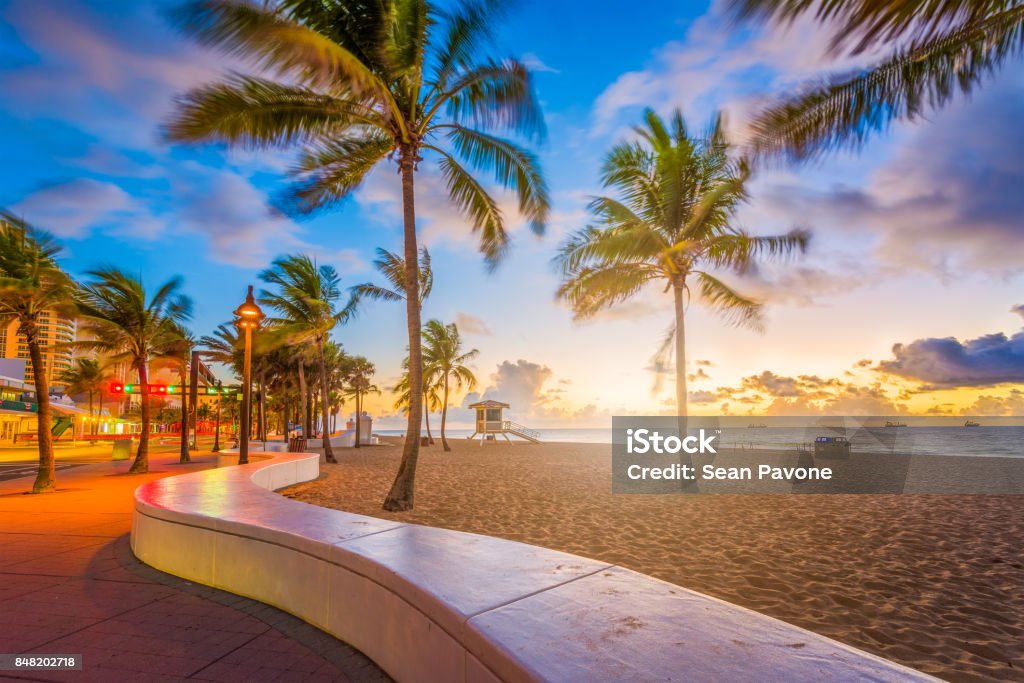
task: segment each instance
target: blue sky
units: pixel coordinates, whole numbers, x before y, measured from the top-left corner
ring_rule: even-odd
[[[771,170],[758,176],[739,220],[753,232],[768,233],[806,226],[815,232],[811,253],[794,265],[768,268],[738,284],[770,305],[765,334],[727,328],[696,304],[690,311],[691,398],[698,410],[744,412],[753,406],[797,413],[821,410],[1020,412],[1024,405],[1016,386],[1024,377],[1024,338],[1019,338],[1020,271],[1024,250],[1019,187],[1024,178],[1020,63],[1004,69],[981,95],[873,141],[860,155],[841,155],[811,168]],[[262,267],[278,254],[303,251],[338,267],[347,286],[371,279],[374,247],[399,248],[400,229],[394,168],[382,168],[341,208],[298,223],[269,210],[269,199],[282,185],[290,154],[168,146],[158,132],[177,95],[238,65],[199,49],[173,31],[163,17],[164,3],[0,2],[0,203],[59,236],[67,246],[66,266],[75,274],[108,262],[140,272],[152,286],[179,272],[196,303],[195,330],[202,335],[226,320]],[[445,200],[430,169],[421,174],[418,189],[421,234],[433,252],[437,281],[426,315],[459,322],[468,343],[482,351],[476,365],[480,393],[511,401],[518,416],[538,424],[603,424],[611,414],[660,412],[673,392],[670,384],[653,393],[649,360],[671,316],[659,291],[648,292],[627,306],[581,327],[554,297],[557,280],[549,261],[566,233],[586,224],[586,197],[600,191],[597,172],[603,155],[649,105],[663,113],[678,105],[697,129],[723,108],[731,136],[742,139],[745,122],[769,97],[828,71],[852,68],[857,62],[826,54],[827,33],[804,22],[787,29],[734,27],[715,6],[697,2],[602,3],[532,1],[512,11],[499,32],[499,51],[520,56],[535,68],[550,135],[539,151],[555,201],[547,236],[536,240],[510,209],[515,249],[495,274],[487,274],[462,221]],[[405,345],[401,306],[373,304],[336,336],[347,348],[376,362],[383,387],[394,382]],[[374,412],[391,412],[385,396]],[[956,339],[952,348],[933,342]]]

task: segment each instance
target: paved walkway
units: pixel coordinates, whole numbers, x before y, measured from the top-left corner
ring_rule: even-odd
[[[0,482],[0,653],[83,654],[84,671],[0,672],[0,680],[141,681],[384,681],[388,678],[366,657],[313,627],[275,608],[158,572],[134,559],[129,546],[132,493],[137,486],[155,478],[213,466],[210,453],[198,455],[194,464],[178,466],[176,452],[152,456],[150,475],[126,475],[129,462],[89,464],[58,472],[58,493],[28,496],[32,477]]]

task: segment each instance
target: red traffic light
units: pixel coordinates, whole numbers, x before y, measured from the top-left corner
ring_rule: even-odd
[[[123,383],[115,382],[110,385],[110,393],[115,394],[121,394],[125,393],[125,386]]]

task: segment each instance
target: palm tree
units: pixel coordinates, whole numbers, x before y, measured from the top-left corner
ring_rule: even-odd
[[[441,387],[440,377],[425,368],[425,373],[421,380],[423,391],[422,398],[421,413],[427,435],[426,443],[431,445],[434,443],[429,424],[429,415],[431,411],[440,409],[441,405],[440,391]],[[402,410],[408,413],[410,406],[410,383],[409,358],[405,357],[402,363],[403,373],[399,381],[391,391],[398,395],[393,405],[397,409]]]
[[[77,343],[88,348],[112,354],[114,360],[127,360],[136,371],[141,388],[141,418],[142,428],[136,458],[128,472],[134,473],[148,472],[148,455],[151,408],[148,390],[148,364],[152,357],[159,354],[177,327],[190,318],[192,305],[191,300],[180,292],[182,281],[180,277],[174,277],[162,285],[150,297],[141,280],[114,267],[107,267],[87,272],[92,281],[81,286],[76,295],[77,306],[83,321],[82,328],[92,340]]]
[[[341,395],[353,398],[355,405],[356,418],[355,427],[355,448],[361,447],[361,418],[363,411],[362,400],[364,396],[370,393],[380,393],[378,387],[371,383],[370,379],[376,371],[375,365],[363,356],[351,356],[346,359],[344,366],[346,388]]]
[[[834,26],[833,50],[857,53],[876,47],[888,48],[888,54],[872,66],[797,90],[760,114],[754,123],[753,152],[760,155],[781,153],[795,160],[807,159],[835,149],[858,148],[871,133],[884,130],[897,120],[915,120],[948,103],[958,92],[967,94],[989,78],[1007,59],[1018,56],[1024,44],[1024,3],[1019,0],[946,0],[937,3],[924,0],[905,0],[896,4],[869,0],[732,0],[739,16],[790,21],[802,14],[813,12],[817,20]]]
[[[475,376],[465,364],[477,356],[479,352],[475,348],[463,354],[461,337],[455,322],[445,325],[437,320],[431,320],[424,326],[424,364],[428,372],[439,379],[442,389],[442,407],[440,433],[444,451],[451,451],[445,435],[446,421],[450,388],[453,383],[458,390],[465,386],[471,391],[477,382]]]
[[[772,237],[752,236],[732,226],[734,211],[746,199],[745,184],[748,172],[744,164],[730,161],[719,118],[704,137],[690,137],[681,113],[677,110],[672,118],[670,130],[652,110],[645,113],[646,127],[635,128],[639,141],[618,144],[610,151],[602,168],[603,185],[619,192],[621,199],[597,196],[589,206],[597,223],[571,235],[557,256],[564,278],[557,295],[571,303],[577,319],[584,319],[631,298],[657,280],[674,294],[674,322],[657,356],[661,359],[668,357],[674,339],[677,411],[681,417],[687,414],[684,313],[693,282],[704,303],[733,323],[758,327],[762,305],[736,292],[713,273],[717,271],[745,272],[759,255],[776,256],[805,248],[809,237],[803,230]]]
[[[339,311],[336,307],[341,295],[339,287],[340,278],[333,266],[317,264],[307,255],[293,255],[275,259],[271,268],[262,272],[259,278],[276,287],[276,291],[262,291],[260,301],[276,310],[280,316],[269,321],[276,338],[289,345],[308,345],[316,351],[318,363],[324,449],[327,462],[336,463],[328,432],[330,409],[325,349],[330,333],[337,324],[346,322],[351,315],[351,307],[346,307]]]
[[[100,399],[99,414],[102,415],[102,394],[108,374],[107,368],[102,365],[99,360],[83,357],[75,359],[73,365],[67,369],[59,376],[59,380],[65,387],[67,392],[73,394],[86,394],[88,399],[88,408],[92,425],[91,430],[93,435],[97,434],[98,421],[93,409],[94,403],[94,396],[99,395]]]
[[[40,338],[40,317],[47,311],[72,315],[73,283],[56,261],[63,248],[48,234],[4,211],[0,213],[0,324],[6,324],[15,319],[18,323],[18,334],[24,338],[28,349],[36,389],[39,468],[32,489],[34,493],[55,491],[55,467],[51,429],[51,412],[47,371],[42,352],[45,341]]]
[[[158,353],[165,358],[178,373],[180,386],[181,424],[181,439],[179,455],[179,464],[191,462],[189,447],[189,433],[192,414],[190,410],[188,401],[189,393],[187,386],[192,355],[199,343],[191,332],[181,325],[177,324],[169,327],[167,334]]]
[[[381,248],[376,248],[377,258],[374,262],[374,266],[387,280],[389,287],[366,283],[354,286],[350,290],[354,301],[358,302],[365,298],[387,301],[403,301],[405,297],[405,262],[402,256]],[[432,290],[433,276],[429,252],[426,247],[421,247],[419,257],[417,279],[419,283],[419,301],[420,309]]]
[[[359,4],[298,0],[256,6],[242,0],[195,0],[181,13],[181,25],[205,45],[217,47],[234,56],[251,60],[268,77],[236,76],[189,92],[167,129],[170,140],[264,147],[301,146],[291,206],[297,211],[309,212],[336,204],[359,186],[372,168],[394,160],[401,176],[406,290],[417,282],[417,244],[414,177],[425,159],[436,160],[451,200],[470,219],[487,263],[493,267],[509,247],[504,218],[496,202],[472,171],[491,173],[498,184],[516,191],[519,209],[538,235],[543,231],[549,208],[548,191],[535,157],[512,141],[491,133],[503,132],[538,138],[544,134],[543,121],[528,69],[518,60],[486,57],[481,52],[491,41],[501,3],[482,0],[457,0],[442,7],[427,0],[386,0]],[[420,310],[415,299],[406,298],[412,398],[401,465],[383,505],[389,511],[412,509],[421,412],[422,370]]]

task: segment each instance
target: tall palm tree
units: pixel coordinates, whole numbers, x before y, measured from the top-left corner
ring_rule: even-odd
[[[343,392],[343,397],[350,397],[354,400],[356,417],[355,428],[355,448],[361,447],[361,417],[363,413],[362,399],[366,395],[372,393],[380,393],[379,388],[370,381],[376,370],[375,365],[363,356],[349,356],[344,366],[346,388]]]
[[[341,295],[340,278],[333,266],[317,264],[307,255],[292,255],[275,259],[271,268],[262,272],[260,278],[276,289],[262,292],[260,301],[276,310],[279,316],[270,320],[277,338],[291,345],[309,345],[317,353],[325,457],[327,462],[336,463],[328,430],[330,409],[325,349],[330,333],[337,324],[346,322],[351,315],[351,308],[347,306],[338,311],[337,305]]]
[[[51,412],[47,371],[42,352],[45,341],[41,338],[40,319],[44,312],[50,311],[69,315],[73,313],[73,283],[56,261],[63,249],[49,234],[30,225],[4,210],[0,214],[0,324],[7,324],[14,320],[18,321],[18,334],[25,339],[33,372],[37,405],[37,430],[39,457],[39,469],[32,489],[34,493],[55,491],[55,467],[51,428]]]
[[[958,92],[967,94],[984,82],[1008,59],[1018,56],[1024,46],[1024,3],[1020,0],[907,0],[881,3],[875,0],[731,0],[740,17],[786,21],[811,12],[817,20],[834,28],[833,50],[859,53],[871,48],[885,48],[889,54],[871,66],[798,89],[761,113],[754,123],[753,152],[759,155],[782,153],[795,160],[804,160],[834,149],[857,148],[873,133],[888,128],[894,121],[915,120],[947,104]]]
[[[479,352],[476,348],[463,353],[461,339],[456,323],[451,323],[446,325],[437,320],[429,320],[424,328],[424,365],[428,373],[439,379],[442,390],[441,403],[442,407],[440,433],[444,451],[451,451],[445,435],[446,421],[450,389],[453,384],[458,390],[464,386],[471,391],[476,386],[476,378],[472,371],[464,364],[475,358]]]
[[[501,1],[462,0],[436,5],[428,0],[385,0],[358,4],[312,0],[288,0],[257,6],[241,0],[194,0],[181,14],[183,27],[205,45],[217,47],[237,58],[249,58],[267,77],[238,76],[189,92],[166,131],[173,141],[214,142],[255,147],[301,146],[291,206],[302,212],[334,205],[357,188],[372,168],[393,160],[401,177],[406,290],[417,282],[417,241],[414,193],[415,175],[426,159],[436,161],[451,200],[471,221],[486,261],[493,267],[509,247],[504,218],[496,202],[473,172],[489,172],[500,185],[517,193],[519,210],[538,234],[543,231],[549,208],[548,191],[535,156],[495,132],[538,138],[544,134],[543,121],[528,69],[519,60],[482,55],[497,26]],[[409,510],[413,505],[422,388],[421,321],[416,299],[406,298],[406,309],[413,395],[401,465],[383,505],[389,511]]]
[[[178,372],[180,388],[181,422],[181,440],[179,454],[179,464],[191,462],[189,447],[190,425],[192,414],[189,407],[189,392],[187,387],[192,354],[196,349],[199,343],[192,333],[182,325],[177,324],[170,326],[158,352]]]
[[[105,267],[86,273],[91,281],[79,287],[75,298],[83,323],[82,328],[92,339],[78,344],[95,350],[112,354],[112,360],[127,360],[136,371],[142,388],[140,409],[142,428],[137,454],[129,473],[144,473],[148,471],[148,457],[151,415],[151,405],[148,389],[148,365],[152,357],[159,354],[177,327],[191,317],[192,301],[181,293],[182,279],[175,277],[166,282],[149,295],[141,280],[114,267]]]
[[[668,357],[674,339],[677,411],[681,417],[687,414],[684,317],[691,285],[695,285],[704,303],[733,323],[758,327],[762,305],[736,292],[715,274],[721,271],[744,272],[758,255],[777,256],[806,248],[808,234],[798,230],[782,236],[751,236],[732,225],[735,209],[746,199],[745,184],[748,174],[745,164],[731,162],[719,118],[704,137],[690,137],[681,113],[677,109],[668,127],[652,110],[645,113],[646,127],[636,127],[637,141],[620,143],[611,149],[602,168],[603,185],[618,192],[621,199],[603,196],[593,199],[589,207],[596,223],[570,235],[557,257],[564,278],[557,294],[571,304],[577,318],[584,319],[631,298],[656,281],[673,293],[674,322],[657,356]]]
[[[94,397],[98,394],[100,398],[99,415],[102,415],[102,393],[108,377],[108,370],[96,359],[84,357],[75,358],[72,366],[64,371],[59,377],[59,381],[65,386],[67,392],[73,394],[87,394],[89,415],[92,422],[91,431],[94,436],[97,432],[98,422],[97,413],[94,413]]]

